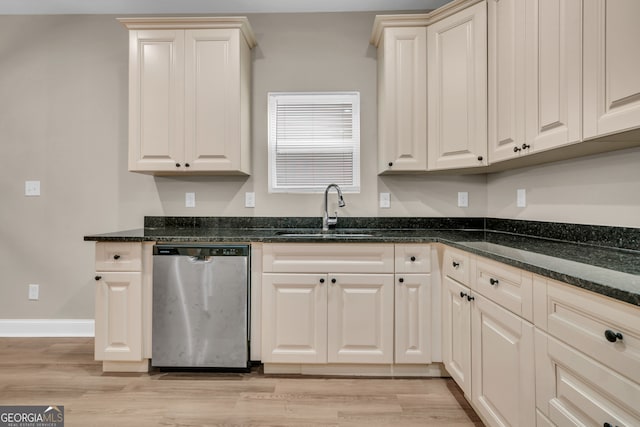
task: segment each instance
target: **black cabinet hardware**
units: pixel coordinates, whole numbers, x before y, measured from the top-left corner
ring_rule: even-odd
[[[416,257],[415,256],[411,256],[410,260],[412,261],[410,262],[415,262],[416,261]]]
[[[322,284],[326,281],[324,280],[326,279],[322,278],[318,281]]]
[[[175,165],[178,169],[181,165],[180,163],[176,163]]]
[[[120,255],[116,254],[113,256],[114,261],[115,260],[116,260],[120,259]]]
[[[516,147],[513,148],[513,151],[516,153],[522,150],[521,149],[521,148],[516,146]]]
[[[482,161],[483,160],[483,156],[478,156],[477,159],[478,161]]]
[[[96,275],[94,279],[97,281],[101,280],[102,278],[102,276],[98,275]]]
[[[190,167],[190,164],[189,163],[185,163],[185,167],[188,167],[186,168]]]
[[[388,165],[390,167],[394,166],[393,165],[393,162],[389,162]]]
[[[463,298],[469,295],[461,291],[460,293],[460,297]]]
[[[490,278],[489,282],[490,282],[491,285],[495,285],[499,284],[499,280],[498,279]]]
[[[531,147],[529,144],[523,143],[522,146],[523,151],[525,149],[527,149]]]
[[[475,299],[476,298],[470,295],[467,295],[466,297],[468,301],[471,301]]]
[[[397,279],[399,280],[399,283],[403,283],[404,281],[404,279],[402,278]]]
[[[331,281],[331,283],[335,284],[337,281],[335,278],[332,278]]]
[[[611,330],[606,330],[604,333],[605,338],[610,342],[614,343],[618,340],[622,340],[623,339],[623,335],[619,332],[615,332]]]
[[[453,260],[452,265],[454,268],[458,268],[460,264],[458,262],[454,261]]]

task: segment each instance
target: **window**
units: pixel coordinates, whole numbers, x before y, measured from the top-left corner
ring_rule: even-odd
[[[269,192],[322,192],[328,184],[336,183],[346,192],[360,192],[360,129],[359,92],[304,93],[269,93]]]

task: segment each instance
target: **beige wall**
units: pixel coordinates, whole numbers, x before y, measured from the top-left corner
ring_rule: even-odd
[[[267,91],[356,90],[361,92],[362,193],[348,195],[340,216],[491,216],[639,226],[638,214],[639,150],[489,176],[376,176],[376,69],[375,50],[368,44],[374,13],[344,14],[284,14],[248,16],[258,39],[253,65],[253,173],[250,178],[226,177],[159,178],[127,172],[127,31],[111,16],[0,16],[0,222],[0,318],[93,318],[93,271],[94,243],[82,241],[84,235],[140,227],[144,215],[321,216],[322,197],[318,195],[268,194],[266,171]],[[515,197],[508,196],[522,183],[529,191],[529,207],[524,210],[514,209]],[[42,197],[24,197],[24,180],[41,180]],[[377,193],[388,190],[392,196],[392,209],[377,208]],[[470,208],[456,208],[457,191],[470,192]],[[28,301],[27,284],[41,284],[40,301]],[[244,191],[256,191],[256,209],[244,209]],[[195,192],[197,208],[184,208],[184,192]],[[569,189],[580,188],[568,197],[558,193],[557,184]],[[589,181],[601,191],[591,191]],[[636,192],[627,198],[623,191]]]

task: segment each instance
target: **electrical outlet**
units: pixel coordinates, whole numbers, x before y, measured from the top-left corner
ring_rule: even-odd
[[[28,296],[29,300],[34,300],[34,301],[39,299],[39,285],[37,284],[29,284],[28,289]]]
[[[517,207],[522,208],[526,207],[526,190],[524,189],[517,189],[517,193],[516,202]]]
[[[185,207],[190,208],[194,208],[196,203],[195,200],[195,193],[191,192],[187,192],[186,194],[185,192]]]
[[[382,208],[390,208],[390,193],[381,192],[380,194],[379,192],[379,207]]]
[[[25,196],[40,196],[40,181],[25,181]]]
[[[469,198],[468,192],[458,192],[458,207],[461,207],[465,208],[469,206]]]
[[[255,192],[246,192],[245,195],[245,207],[248,208],[255,208]]]

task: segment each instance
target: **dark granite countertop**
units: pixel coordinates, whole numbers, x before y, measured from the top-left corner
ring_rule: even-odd
[[[361,223],[345,224],[359,226],[352,228],[341,228],[335,233],[323,235],[315,224],[304,221],[295,223],[296,227],[285,227],[283,223],[276,222],[274,227],[268,227],[257,220],[248,225],[232,220],[226,228],[223,221],[206,222],[201,224],[191,225],[145,221],[146,228],[97,235],[85,236],[86,241],[115,241],[200,242],[289,242],[326,243],[330,242],[371,243],[421,243],[438,242],[516,267],[635,305],[640,307],[640,250],[574,242],[486,229],[486,219],[465,219],[460,223],[440,219],[436,220],[406,222],[388,219],[365,224]],[[545,237],[545,231],[538,227],[536,234]],[[594,230],[588,230],[590,236],[594,236]],[[394,224],[404,228],[393,228]],[[531,227],[531,222],[527,222],[526,226]],[[581,229],[574,233],[577,237]]]

